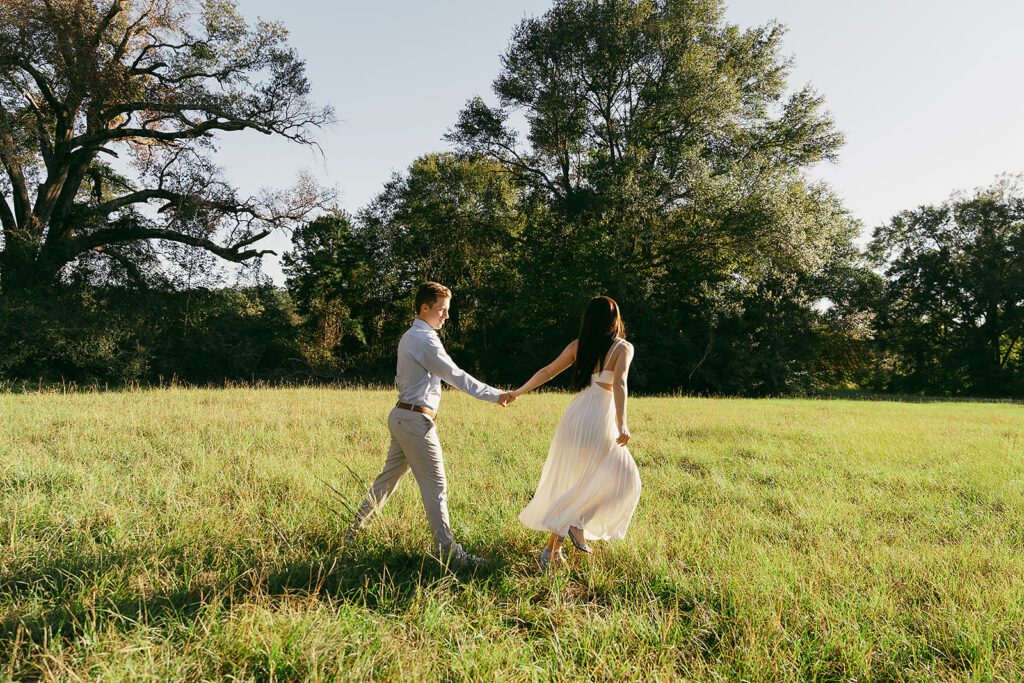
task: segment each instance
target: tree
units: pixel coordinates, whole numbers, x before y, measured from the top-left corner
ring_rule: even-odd
[[[544,16],[524,20],[515,31],[494,84],[496,106],[474,97],[463,110],[448,137],[464,152],[491,158],[526,188],[524,195],[534,208],[523,238],[532,246],[523,274],[527,281],[544,281],[547,300],[537,307],[545,320],[578,307],[591,293],[609,293],[622,303],[637,339],[646,344],[647,364],[637,363],[636,384],[652,389],[691,388],[718,391],[744,390],[713,378],[736,369],[711,367],[732,357],[715,331],[720,322],[744,311],[743,297],[758,297],[785,280],[801,281],[796,305],[807,313],[785,318],[803,329],[812,324],[811,306],[821,295],[808,289],[835,260],[847,259],[856,224],[826,185],[807,182],[804,173],[811,164],[834,158],[842,141],[818,94],[809,86],[788,92],[789,61],[779,56],[783,29],[775,24],[744,30],[723,22],[724,4],[718,0],[557,0]],[[751,381],[747,388],[778,386],[778,382]],[[512,123],[525,118],[525,139]],[[791,330],[777,339],[795,339],[804,333]],[[778,307],[756,305],[766,315]]]
[[[823,297],[817,302],[819,310],[814,322],[817,341],[813,374],[816,389],[876,389],[884,371],[881,365],[875,324],[885,280],[871,266],[870,260],[866,254],[852,245],[847,245],[848,255],[830,260],[831,264],[818,275],[814,290]]]
[[[240,262],[268,253],[255,245],[275,228],[299,223],[330,198],[304,178],[292,190],[242,198],[224,179],[212,159],[214,134],[246,130],[282,136],[299,144],[314,145],[313,131],[332,120],[331,109],[312,105],[303,63],[287,42],[283,25],[261,21],[249,27],[230,0],[207,0],[197,9],[182,0],[5,0],[0,6],[0,157],[5,173],[0,179],[0,224],[4,241],[0,255],[0,284],[6,292],[45,286],[80,255],[101,253],[135,275],[156,244],[175,243],[205,250],[229,261]]]
[[[526,246],[520,242],[524,219],[519,209],[519,191],[499,164],[475,157],[460,158],[450,154],[429,154],[413,161],[405,175],[395,175],[360,217],[380,246],[381,264],[391,268],[389,279],[405,296],[419,281],[432,280],[444,283],[455,291],[447,326],[452,336],[459,337],[464,329],[486,327],[496,316],[491,315],[495,298],[503,298],[514,285],[508,278],[515,269],[515,249]]]
[[[322,216],[295,229],[292,236],[293,249],[284,255],[282,263],[288,289],[299,313],[303,316],[315,351],[313,358],[332,366],[339,358],[366,350],[368,341],[367,318],[372,317],[377,308],[372,301],[379,293],[380,273],[379,265],[373,262],[372,247],[365,232],[360,231],[350,216],[343,212]]]
[[[901,390],[989,395],[1022,394],[1024,390],[1024,177],[1006,178],[971,195],[957,194],[943,204],[904,211],[876,229],[869,249],[887,279],[878,324],[885,350],[892,356],[895,374],[892,387]]]
[[[525,221],[519,210],[519,192],[500,166],[488,161],[445,154],[429,154],[413,161],[406,173],[395,175],[355,222],[343,215],[319,218],[294,232],[294,250],[284,257],[289,291],[319,341],[320,349],[330,350],[347,367],[358,353],[361,367],[386,366],[389,374],[393,372],[393,346],[411,317],[411,295],[417,283],[426,280],[440,281],[454,289],[450,323],[445,327],[446,345],[464,352],[459,361],[471,365],[486,357],[499,358],[510,342],[522,340],[502,329],[508,317],[517,315],[518,308],[509,305],[513,296],[518,300],[517,264],[520,252],[528,248],[519,239]]]

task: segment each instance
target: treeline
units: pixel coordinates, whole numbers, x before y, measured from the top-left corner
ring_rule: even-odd
[[[73,383],[84,386],[122,386],[134,383],[157,385],[178,382],[214,384],[230,380],[295,380],[309,377],[292,307],[287,292],[268,286],[225,289],[131,289],[120,287],[95,287],[79,284],[56,287],[44,298],[34,294],[4,297],[0,303],[0,378],[11,382]]]
[[[300,317],[307,351],[319,361],[322,375],[335,371],[386,377],[393,365],[393,346],[410,318],[409,293],[417,280],[434,277],[453,286],[452,319],[444,332],[447,344],[461,363],[493,382],[516,383],[553,357],[574,334],[583,305],[593,293],[607,293],[620,300],[638,356],[630,383],[639,391],[753,395],[775,395],[843,390],[948,396],[1024,397],[1024,190],[1008,178],[971,196],[957,195],[944,204],[905,211],[877,229],[866,251],[853,248],[848,236],[811,270],[781,273],[764,263],[758,277],[733,272],[718,282],[692,281],[704,262],[666,270],[638,284],[617,285],[614,276],[633,264],[617,262],[611,239],[580,249],[567,228],[542,240],[534,236],[530,213],[515,211],[517,194],[498,165],[447,155],[431,155],[415,162],[406,174],[395,178],[372,206],[358,216],[326,216],[296,231],[294,252],[286,258],[289,291]]]
[[[846,390],[946,396],[1024,397],[1024,190],[1009,178],[973,195],[959,195],[944,204],[905,211],[877,229],[865,252],[847,248],[817,272],[787,279],[776,275],[706,293],[701,300],[681,295],[659,297],[606,285],[600,279],[614,259],[584,258],[568,243],[531,249],[529,215],[516,209],[520,197],[493,162],[472,161],[451,155],[433,155],[418,161],[358,217],[333,214],[308,223],[294,233],[295,249],[287,258],[288,287],[176,288],[171,282],[144,288],[68,283],[40,295],[5,296],[0,303],[0,380],[111,385],[187,382],[216,385],[226,380],[288,382],[391,382],[394,370],[394,346],[411,318],[410,291],[417,280],[432,276],[453,286],[452,317],[444,332],[447,346],[462,365],[492,383],[516,384],[553,356],[574,333],[580,309],[591,294],[605,291],[620,299],[638,356],[631,384],[636,391],[768,395]]]
[[[854,244],[862,228],[829,186],[809,179],[813,165],[834,159],[844,141],[813,88],[791,89],[778,24],[744,29],[724,22],[722,1],[556,0],[547,14],[523,20],[514,32],[489,96],[469,99],[446,135],[451,150],[419,157],[360,212],[315,214],[330,197],[306,179],[289,192],[242,199],[222,178],[206,141],[210,132],[254,128],[312,145],[311,130],[330,120],[330,111],[310,104],[301,62],[269,23],[247,28],[231,2],[210,4],[226,21],[176,25],[172,13],[159,19],[184,37],[156,42],[132,13],[75,0],[82,12],[64,15],[49,5],[21,4],[2,28],[0,97],[16,114],[3,117],[5,179],[0,177],[0,287],[0,378],[101,383],[246,380],[391,381],[395,344],[411,318],[410,295],[417,282],[436,279],[455,290],[445,343],[461,365],[493,384],[517,384],[557,354],[575,334],[579,312],[591,295],[608,294],[620,302],[638,355],[630,382],[635,391],[775,396],[842,389],[938,395],[1023,396],[1024,387],[1024,192],[1013,178],[939,205],[906,210],[876,229],[866,250]],[[285,257],[286,291],[268,285],[215,289],[160,274],[206,254],[243,263],[263,254],[254,243],[281,227],[293,227],[293,251]],[[60,37],[71,32],[101,37],[109,47],[67,63]],[[97,155],[119,145],[132,158],[134,176],[117,173]],[[38,81],[20,72],[26,54],[50,64]],[[228,94],[209,75],[228,72],[237,87]],[[234,48],[245,39],[258,58],[244,58]],[[50,96],[24,98],[36,86]],[[70,43],[88,52],[95,40]]]

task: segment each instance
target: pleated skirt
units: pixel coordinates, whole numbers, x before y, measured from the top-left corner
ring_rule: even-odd
[[[586,539],[601,540],[618,540],[625,536],[640,496],[641,483],[637,467],[628,449],[615,443],[617,436],[612,392],[593,384],[576,396],[569,404],[555,431],[535,495],[519,516],[520,521],[529,528],[564,535],[570,526],[584,529]]]

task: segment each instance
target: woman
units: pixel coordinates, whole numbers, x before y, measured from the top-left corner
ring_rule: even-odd
[[[582,390],[570,403],[556,429],[535,495],[518,517],[528,528],[552,533],[539,559],[544,570],[553,562],[565,563],[562,544],[566,534],[577,549],[588,554],[592,552],[585,540],[620,539],[624,537],[639,498],[641,484],[637,468],[626,446],[630,439],[626,418],[627,378],[634,351],[632,345],[624,339],[625,332],[616,301],[602,295],[591,300],[582,315],[579,334],[552,363],[543,368],[512,394],[516,397],[542,385],[573,365],[572,389]]]

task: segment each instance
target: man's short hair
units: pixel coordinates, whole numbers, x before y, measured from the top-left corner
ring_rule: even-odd
[[[438,298],[451,298],[452,294],[450,289],[436,282],[432,282],[428,281],[420,284],[416,292],[414,308],[417,315],[421,312],[421,306],[425,304],[432,307],[436,302]]]

